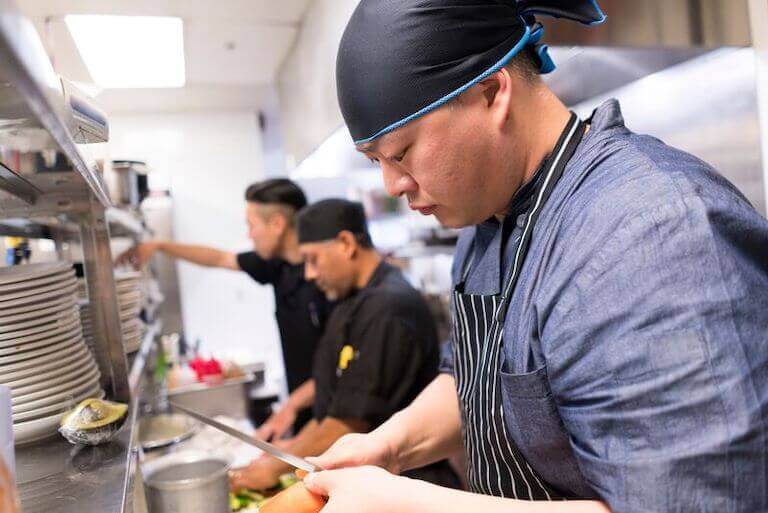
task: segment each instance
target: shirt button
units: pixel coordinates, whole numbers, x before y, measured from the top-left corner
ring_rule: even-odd
[[[526,218],[527,218],[525,214],[522,214],[517,217],[516,222],[517,227],[522,228],[520,229],[524,228],[526,222]]]

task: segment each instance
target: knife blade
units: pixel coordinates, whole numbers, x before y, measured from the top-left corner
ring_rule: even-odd
[[[171,407],[184,413],[198,420],[203,423],[223,432],[246,443],[256,447],[262,450],[268,454],[296,468],[310,472],[314,472],[320,470],[318,467],[299,457],[285,452],[272,444],[249,435],[243,432],[221,423],[207,416],[171,402]]]

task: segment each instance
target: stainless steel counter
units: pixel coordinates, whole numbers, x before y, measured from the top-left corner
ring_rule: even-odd
[[[149,327],[141,348],[131,368],[131,389],[132,399],[126,424],[116,438],[107,444],[95,447],[73,446],[60,436],[25,447],[16,447],[16,465],[18,487],[23,513],[134,513],[134,479],[136,474],[137,458],[133,443],[138,412],[138,399],[141,395],[142,383],[140,377],[143,373],[148,354],[154,345],[154,339],[159,331],[159,323]]]
[[[132,399],[126,423],[116,439],[107,444],[95,447],[73,446],[60,436],[26,447],[16,447],[16,464],[18,487],[23,513],[141,513],[146,511],[143,499],[143,485],[137,467],[138,456],[136,450],[137,420],[140,414],[139,402],[143,395],[150,393],[150,387],[146,387],[145,368],[155,345],[153,341],[160,328],[158,324],[149,329],[144,341],[131,366],[131,391]],[[264,366],[259,364],[247,369],[254,374],[256,383],[263,381]]]
[[[20,497],[24,513],[82,513],[89,512],[118,513],[122,511],[132,511],[132,471],[129,461],[132,457],[131,450],[132,425],[127,425],[116,439],[108,444],[96,447],[74,446],[60,437],[25,448],[16,448],[16,463]]]

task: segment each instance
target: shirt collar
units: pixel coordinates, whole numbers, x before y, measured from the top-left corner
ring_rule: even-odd
[[[377,267],[368,282],[363,289],[374,288],[381,284],[389,273],[393,270],[393,266],[387,263],[382,259],[382,260]]]

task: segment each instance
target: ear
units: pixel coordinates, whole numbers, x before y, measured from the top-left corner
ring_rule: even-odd
[[[275,228],[281,232],[282,232],[287,228],[288,223],[284,215],[278,213],[274,213],[270,216],[269,223],[273,228]]]
[[[506,68],[503,68],[478,84],[481,93],[485,99],[486,106],[491,116],[492,121],[499,129],[503,129],[510,117],[512,112],[513,100],[516,96],[521,96],[521,89],[520,78],[514,75]]]
[[[354,235],[350,231],[343,230],[337,235],[336,239],[340,244],[341,250],[343,255],[347,258],[351,260],[356,254],[358,249],[358,245]]]

